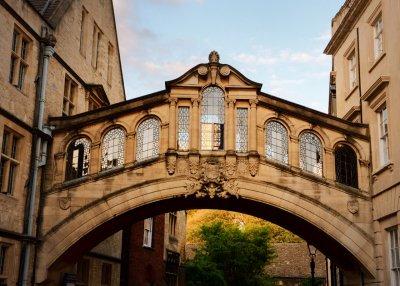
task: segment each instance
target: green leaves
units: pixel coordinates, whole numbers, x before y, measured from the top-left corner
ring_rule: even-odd
[[[201,282],[202,281],[209,281],[210,275],[219,276],[218,273],[222,273],[225,284],[214,284],[216,285],[249,286],[266,285],[268,280],[264,272],[264,267],[274,256],[274,252],[269,243],[269,229],[265,226],[250,226],[240,227],[236,224],[224,224],[221,222],[211,222],[213,223],[203,225],[198,233],[199,239],[202,243],[196,253],[195,258],[186,264],[186,276],[188,285],[215,285]]]

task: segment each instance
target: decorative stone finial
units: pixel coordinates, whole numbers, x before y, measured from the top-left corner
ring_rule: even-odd
[[[210,52],[209,57],[209,63],[219,63],[219,59],[220,59],[218,52],[217,53],[214,49],[214,51]]]

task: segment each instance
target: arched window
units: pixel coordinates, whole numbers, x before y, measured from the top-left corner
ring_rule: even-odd
[[[267,123],[266,128],[265,139],[266,157],[284,164],[288,164],[288,133],[285,127],[280,123],[276,121],[271,121]]]
[[[218,150],[223,149],[224,141],[223,143],[224,133],[224,93],[222,89],[216,86],[212,86],[204,89],[201,105],[201,150]]]
[[[104,170],[119,166],[121,166],[124,162],[125,138],[125,132],[120,128],[114,128],[106,133],[103,140],[102,149],[102,156],[101,169]]]
[[[69,180],[79,178],[87,175],[89,171],[90,149],[91,144],[89,140],[85,138],[79,138],[69,144],[67,151],[66,179]]]
[[[159,155],[159,149],[160,127],[160,123],[158,119],[152,117],[147,119],[140,123],[137,129],[137,145],[136,160],[140,161],[156,157]]]
[[[335,161],[336,177],[336,181],[343,184],[356,188],[358,187],[357,168],[357,158],[356,154],[352,148],[346,145],[339,145],[335,150]]]
[[[310,132],[304,132],[300,137],[300,169],[313,173],[317,175],[322,176],[323,157],[322,156],[322,144],[317,136]]]

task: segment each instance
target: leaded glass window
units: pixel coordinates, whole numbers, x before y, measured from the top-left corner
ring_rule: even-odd
[[[158,156],[159,154],[160,127],[160,123],[158,119],[151,117],[141,122],[137,129],[137,145],[136,160],[140,161],[153,158]]]
[[[101,166],[102,170],[104,170],[123,165],[124,163],[125,136],[125,132],[120,128],[115,128],[109,131],[108,131],[103,140],[102,151],[102,161]]]
[[[224,105],[224,93],[222,89],[216,86],[212,86],[205,89],[203,93],[203,97],[201,105],[201,150],[218,150],[223,149],[224,125],[224,114],[225,110]]]
[[[390,250],[389,248],[390,254],[390,269],[391,271],[390,275],[391,281],[391,286],[400,286],[400,246],[399,231],[397,227],[396,227],[389,230]]]
[[[91,144],[89,140],[85,138],[79,138],[71,143],[68,148],[67,154],[67,158],[66,179],[69,180],[79,178],[88,175],[89,170],[90,150],[90,146]]]
[[[266,150],[265,150],[267,158],[284,164],[288,164],[288,134],[287,130],[284,125],[276,121],[269,121],[266,126],[265,140],[266,144]]]
[[[322,176],[322,168],[323,164],[322,151],[322,145],[318,137],[312,133],[308,132],[304,132],[300,137],[300,169],[313,173],[317,175]]]
[[[247,152],[248,146],[248,109],[246,108],[240,108],[236,109],[236,151],[239,152]]]
[[[343,184],[356,188],[358,187],[357,168],[357,157],[353,149],[346,145],[342,145],[337,147],[335,151],[335,161],[336,177],[336,181]]]
[[[188,150],[189,148],[189,132],[190,128],[189,123],[190,118],[189,111],[189,107],[179,107],[178,110],[178,149],[181,150]]]

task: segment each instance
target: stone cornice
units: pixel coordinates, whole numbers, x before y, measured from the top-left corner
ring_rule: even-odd
[[[356,22],[360,17],[368,5],[367,4],[372,0],[355,0],[351,1],[348,1],[342,6],[349,5],[350,7],[340,24],[324,51],[325,54],[330,55],[335,54],[337,50],[351,31]],[[341,11],[344,8],[342,7]]]

